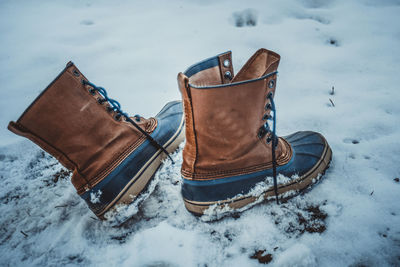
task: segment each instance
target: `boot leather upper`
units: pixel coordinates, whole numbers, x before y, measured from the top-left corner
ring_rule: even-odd
[[[30,139],[55,157],[67,168],[73,171],[72,182],[80,195],[94,186],[106,176],[136,148],[145,141],[145,136],[122,118],[116,119],[116,112],[107,110],[108,102],[100,104],[98,100],[102,96],[96,92],[93,96],[89,91],[90,87],[82,84],[82,79],[87,80],[71,61],[60,74],[41,94],[22,115],[16,122],[10,122],[8,127],[12,132]],[[147,119],[141,118],[139,124],[141,128],[150,133],[157,127],[157,120],[153,118]]]
[[[178,82],[184,105],[186,129],[186,142],[183,153],[182,175],[187,179],[212,179],[244,174],[273,167],[272,166],[271,144],[266,144],[266,136],[259,138],[258,133],[260,128],[264,123],[262,117],[270,112],[264,108],[268,101],[267,96],[269,92],[275,93],[277,74],[262,78],[267,74],[277,70],[280,58],[278,54],[265,49],[260,49],[253,55],[238,73],[234,75],[232,66],[231,51],[201,62],[191,67],[184,73],[178,73]],[[284,165],[290,160],[292,153],[290,145],[280,137],[276,149],[277,161],[278,165]],[[270,80],[275,80],[273,88],[269,88]],[[225,74],[230,71],[231,76]]]

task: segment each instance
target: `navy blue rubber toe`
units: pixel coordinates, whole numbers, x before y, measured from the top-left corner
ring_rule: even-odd
[[[135,186],[135,181],[132,181],[133,178],[138,176],[146,170],[144,166],[157,159],[154,155],[158,155],[163,152],[146,140],[137,148],[105,178],[95,186],[80,196],[86,201],[91,210],[97,215],[104,212],[105,208],[112,202],[117,203],[123,194],[116,198],[122,191],[127,192],[131,186]],[[150,135],[167,150],[179,135],[183,129],[182,125],[183,117],[182,104],[180,101],[168,102],[164,107],[155,117],[157,120],[157,127]],[[132,184],[127,188],[128,183]]]
[[[291,177],[296,174],[300,176],[304,175],[314,167],[323,156],[324,151],[328,145],[324,139],[320,134],[314,132],[308,131],[302,131],[283,137],[283,138],[289,142],[293,150],[293,156],[291,161],[280,171],[278,173],[282,174],[287,177]]]
[[[271,168],[265,170],[256,172],[249,174],[216,179],[204,181],[183,179],[182,194],[183,198],[190,201],[203,202],[211,202],[228,200],[240,194],[246,195],[257,183],[265,181],[267,177],[273,177],[273,170]],[[282,137],[290,143],[293,151],[293,156],[287,164],[277,167],[277,173],[287,177],[294,181],[296,177],[301,177],[308,174],[320,164],[322,158],[324,158],[328,147],[328,145],[324,138],[318,133],[307,131],[303,131]],[[284,185],[292,183],[290,181]],[[282,184],[277,186],[283,186]]]

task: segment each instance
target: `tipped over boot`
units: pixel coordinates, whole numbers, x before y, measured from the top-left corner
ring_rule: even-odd
[[[271,51],[259,49],[235,76],[232,67],[231,52],[227,52],[203,61],[190,67],[186,72],[178,74],[178,84],[183,97],[186,126],[186,142],[183,153],[183,161],[181,172],[183,177],[182,194],[186,208],[195,215],[201,215],[214,209],[224,211],[240,210],[266,199],[283,199],[295,195],[317,181],[329,166],[332,152],[325,138],[319,133],[308,131],[299,132],[283,137],[277,137],[275,133],[276,121],[276,113],[274,99],[278,66],[281,56]]]
[[[86,79],[73,63],[69,62],[66,67],[58,76],[38,97],[27,109],[16,122],[10,122],[8,129],[17,134],[25,137],[34,142],[57,159],[60,163],[73,172],[72,183],[81,197],[85,200],[89,207],[98,217],[104,218],[104,214],[120,204],[127,204],[133,202],[145,189],[154,176],[162,161],[169,153],[175,151],[184,138],[184,124],[181,101],[170,102],[153,118],[146,119],[138,115],[130,117],[122,111],[118,102],[108,97],[107,93],[104,88],[98,87]]]

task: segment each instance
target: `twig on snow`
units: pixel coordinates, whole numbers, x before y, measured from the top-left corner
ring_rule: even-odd
[[[26,237],[28,237],[28,234],[27,234],[21,230],[20,232]]]

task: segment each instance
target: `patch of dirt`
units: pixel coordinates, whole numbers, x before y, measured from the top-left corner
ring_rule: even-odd
[[[271,213],[275,220],[275,224],[284,232],[290,236],[288,237],[298,237],[306,232],[311,233],[323,233],[326,229],[325,221],[328,216],[325,212],[320,209],[320,205],[325,205],[325,202],[321,204],[307,204],[304,206],[297,206],[295,207],[291,206],[281,205],[281,210],[277,211]]]
[[[56,183],[61,179],[65,179],[69,178],[72,173],[72,172],[66,169],[61,169],[61,170],[55,173],[52,178],[53,178],[53,182]]]
[[[259,251],[255,251],[253,255],[250,256],[251,259],[257,259],[259,263],[266,264],[270,263],[272,260],[273,259],[272,254],[266,253],[266,250],[257,250]]]
[[[308,213],[308,218],[305,218],[302,213],[297,213],[297,218],[300,228],[300,234],[303,234],[304,232],[313,233],[321,233],[325,231],[326,227],[324,222],[327,217],[326,213],[320,210],[319,206],[309,206],[309,207],[305,209]]]

